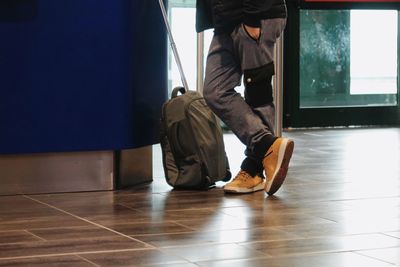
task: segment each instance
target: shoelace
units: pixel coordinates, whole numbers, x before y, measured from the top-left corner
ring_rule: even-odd
[[[233,179],[236,180],[243,180],[245,182],[250,179],[252,179],[252,177],[246,172],[242,170],[238,173],[238,175]]]

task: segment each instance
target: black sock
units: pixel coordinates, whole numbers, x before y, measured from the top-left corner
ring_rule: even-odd
[[[241,165],[241,169],[245,171],[253,177],[257,175],[262,176],[263,170],[262,162],[248,157],[246,157],[242,163]]]
[[[270,148],[277,138],[277,137],[274,136],[269,134],[269,135],[264,136],[255,146],[254,151],[255,156],[260,159],[261,162],[269,148]]]

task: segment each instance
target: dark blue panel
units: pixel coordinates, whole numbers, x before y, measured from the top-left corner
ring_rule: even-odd
[[[167,43],[165,26],[162,18],[162,14],[159,7],[158,0],[135,1],[134,12],[139,15],[133,16],[133,36],[136,36],[138,41],[134,43],[138,52],[134,57],[134,70],[133,81],[134,87],[133,98],[135,102],[132,113],[135,124],[142,125],[143,131],[134,131],[134,140],[140,143],[150,144],[159,138],[159,124],[161,113],[161,107],[167,98]]]
[[[0,0],[0,34],[2,40],[0,44],[0,153],[19,153],[114,149],[133,148],[158,142],[158,125],[161,107],[166,98],[166,57],[165,32],[157,5],[157,1],[140,0]]]

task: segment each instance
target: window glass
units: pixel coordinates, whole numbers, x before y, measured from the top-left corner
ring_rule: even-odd
[[[398,31],[398,12],[393,10],[300,10],[300,108],[325,107],[368,106],[391,106],[397,105],[397,77],[398,43],[397,39]]]

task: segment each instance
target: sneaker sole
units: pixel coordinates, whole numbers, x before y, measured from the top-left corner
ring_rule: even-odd
[[[278,161],[278,165],[280,161],[280,165],[275,173],[274,177],[272,178],[270,183],[266,183],[265,186],[265,191],[268,195],[272,195],[279,190],[285,179],[288,171],[288,168],[291,157],[293,153],[294,147],[294,142],[291,140],[286,140],[286,143],[282,144],[280,148]]]
[[[264,183],[262,183],[254,187],[249,189],[250,188],[223,188],[223,189],[225,193],[234,194],[240,194],[251,193],[259,191],[264,190],[265,186]]]

